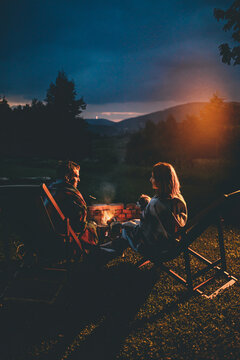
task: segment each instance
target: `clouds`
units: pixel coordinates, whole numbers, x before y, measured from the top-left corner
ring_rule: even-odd
[[[32,1],[28,0],[12,1],[4,2],[1,14],[1,33],[5,35],[1,41],[0,76],[0,92],[8,97],[21,96],[26,99],[36,97],[43,99],[50,82],[55,80],[58,70],[64,69],[70,78],[75,81],[79,96],[83,96],[86,102],[92,104],[145,102],[150,101],[181,101],[190,98],[193,93],[196,98],[205,92],[206,96],[216,87],[222,87],[223,82],[228,85],[227,92],[233,94],[239,76],[235,71],[221,64],[217,47],[221,41],[227,37],[213,16],[213,7],[228,8],[229,1],[182,1],[173,0],[166,2],[155,0],[87,1],[71,0]],[[198,95],[197,87],[203,88]]]

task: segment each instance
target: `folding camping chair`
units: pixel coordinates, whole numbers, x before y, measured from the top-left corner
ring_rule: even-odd
[[[237,280],[234,276],[230,275],[227,271],[224,239],[222,226],[223,218],[231,208],[231,204],[235,201],[239,201],[240,197],[240,190],[226,195],[224,195],[200,213],[190,221],[184,229],[179,232],[179,242],[174,253],[169,253],[165,261],[159,260],[156,258],[144,261],[139,267],[143,266],[150,262],[152,262],[163,271],[185,286],[190,292],[196,292],[209,299],[211,299],[218,295],[220,292],[234,284]],[[219,253],[220,257],[214,261],[211,261],[189,246],[202,235],[206,229],[213,225],[217,227]],[[184,262],[184,277],[183,277],[173,270],[167,262],[179,256],[181,254],[183,254]],[[218,278],[220,275],[224,278],[224,283],[209,295],[204,293],[203,288],[212,281]],[[193,256],[206,266],[194,273],[190,261],[190,256]],[[213,271],[215,273],[206,278],[202,279],[204,275]],[[197,279],[200,279],[200,282],[194,285]]]
[[[80,251],[83,253],[83,249],[80,241],[78,237],[72,228],[70,224],[69,219],[64,215],[56,201],[50,192],[44,182],[41,186],[42,194],[40,198],[41,209],[43,214],[42,220],[43,218],[48,223],[45,225],[49,226],[50,225],[54,233],[63,238],[63,242],[61,242],[65,244],[65,259],[68,264],[71,257],[69,250],[69,247],[71,243],[76,243],[78,246]],[[50,216],[45,204],[45,199],[46,197],[48,202],[49,201],[51,205],[54,209],[59,220],[64,224],[64,229],[66,230],[62,233],[59,233]]]
[[[80,241],[69,223],[69,219],[65,217],[58,205],[45,184],[40,185],[16,185],[0,186],[0,203],[2,223],[7,228],[4,232],[4,244],[6,261],[10,262],[9,247],[7,235],[8,230],[15,228],[28,251],[36,256],[37,262],[34,267],[34,271],[26,271],[26,266],[23,262],[12,275],[10,280],[4,288],[0,297],[2,301],[14,300],[37,302],[42,302],[52,304],[56,299],[61,290],[66,279],[69,270],[71,255],[70,247],[73,242],[76,242],[81,252],[83,250]],[[50,215],[46,206],[46,201],[50,202],[56,214],[58,220],[58,224],[62,222],[61,233],[59,233]],[[28,263],[27,267],[31,267]]]

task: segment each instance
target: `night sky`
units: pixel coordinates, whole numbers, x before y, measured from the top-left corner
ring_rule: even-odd
[[[87,118],[97,116],[117,120],[155,111],[181,103],[193,101],[207,101],[215,92],[229,100],[240,100],[238,88],[240,77],[240,66],[235,67],[222,64],[217,47],[223,42],[230,42],[231,33],[224,33],[222,29],[223,23],[216,20],[213,15],[214,7],[227,9],[233,1],[201,0],[190,1],[132,0],[123,1],[91,0],[86,1],[80,0],[1,0],[0,17],[1,43],[0,72],[0,95],[5,95],[11,104],[30,102],[33,97],[43,101],[50,82],[55,81],[58,71],[63,69],[69,78],[75,81],[78,97],[83,96],[88,106],[83,115]]]

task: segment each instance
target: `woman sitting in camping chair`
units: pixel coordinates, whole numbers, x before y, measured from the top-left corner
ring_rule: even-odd
[[[141,195],[139,202],[141,209],[141,219],[133,220],[122,224],[122,236],[114,241],[100,246],[103,250],[115,252],[119,255],[126,247],[130,247],[134,250],[151,259],[166,260],[176,252],[178,245],[176,240],[179,229],[185,226],[187,219],[187,207],[184,199],[180,192],[180,184],[176,173],[172,165],[164,162],[159,162],[153,166],[152,173],[150,181],[156,194],[151,198],[146,195]]]

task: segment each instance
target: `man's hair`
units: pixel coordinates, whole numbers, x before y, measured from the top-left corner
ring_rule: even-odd
[[[152,172],[157,186],[159,188],[157,191],[160,196],[164,198],[173,198],[178,195],[179,195],[180,191],[180,185],[176,172],[174,168],[171,164],[162,162],[159,162],[153,166]]]
[[[67,161],[60,161],[58,162],[57,171],[57,178],[63,179],[66,181],[71,182],[74,176],[74,171],[75,169],[80,170],[80,165],[72,161],[65,160]]]

